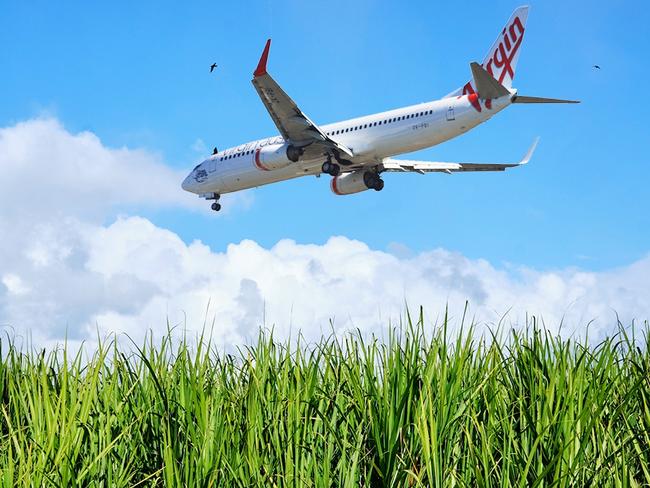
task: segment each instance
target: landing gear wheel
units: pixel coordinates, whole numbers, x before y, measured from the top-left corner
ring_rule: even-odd
[[[213,204],[212,202],[211,209],[214,211],[219,211],[221,208],[221,204],[214,202]]]
[[[373,189],[376,191],[381,191],[384,186],[384,182],[377,173],[368,171],[364,173],[363,178],[365,184],[368,189]]]
[[[322,172],[330,175],[335,177],[339,175],[340,173],[340,168],[337,164],[333,163],[330,161],[326,161],[322,166]]]

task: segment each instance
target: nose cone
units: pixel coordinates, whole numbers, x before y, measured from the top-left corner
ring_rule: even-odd
[[[194,187],[194,183],[195,183],[191,177],[193,175],[189,174],[183,181],[181,185],[182,189],[189,192],[193,192]]]

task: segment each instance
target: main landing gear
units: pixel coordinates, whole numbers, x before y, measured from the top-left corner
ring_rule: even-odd
[[[221,208],[221,204],[217,202],[220,198],[220,195],[215,193],[215,195],[214,193],[210,199],[216,200],[211,204],[211,209],[214,211],[219,211]]]
[[[327,161],[323,163],[322,168],[322,172],[330,175],[334,177],[338,176],[341,172],[339,164],[333,163],[329,157]]]
[[[363,179],[365,184],[369,189],[373,189],[376,191],[381,191],[384,187],[384,181],[380,177],[378,173],[370,171],[364,172]]]

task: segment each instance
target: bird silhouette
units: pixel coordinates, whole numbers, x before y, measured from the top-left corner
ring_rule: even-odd
[[[210,67],[210,73],[212,73],[217,66],[216,62],[215,64],[214,62]]]
[[[593,65],[593,68],[601,70],[600,69],[602,68],[598,65]]]

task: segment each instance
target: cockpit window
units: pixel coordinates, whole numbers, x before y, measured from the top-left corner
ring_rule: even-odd
[[[196,171],[201,165],[201,163],[197,165],[193,170],[194,171]]]

